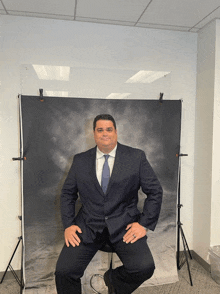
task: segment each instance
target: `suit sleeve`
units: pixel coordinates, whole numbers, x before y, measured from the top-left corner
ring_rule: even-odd
[[[145,200],[142,214],[141,215],[139,221],[140,224],[148,229],[153,230],[155,229],[159,217],[162,201],[162,199],[163,191],[159,181],[151,166],[146,158],[146,156],[144,152],[143,151],[141,156],[140,173],[140,182],[142,190],[146,195],[147,197]]]
[[[76,155],[73,160],[73,162],[66,179],[63,186],[61,193],[61,215],[64,228],[65,229],[70,226],[74,224],[75,212],[75,204],[78,197],[78,193],[76,175]]]

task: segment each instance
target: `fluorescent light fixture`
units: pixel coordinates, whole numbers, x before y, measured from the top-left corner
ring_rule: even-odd
[[[47,96],[60,97],[68,97],[68,91],[45,91],[45,92]]]
[[[129,96],[131,93],[112,93],[105,98],[109,99],[123,99]]]
[[[37,75],[40,80],[54,80],[65,81],[69,81],[70,69],[70,67],[64,66],[59,66],[41,65],[33,65],[33,67]]]
[[[148,71],[142,70],[140,71],[126,81],[126,83],[151,83],[156,80],[169,74],[171,72],[163,71]]]

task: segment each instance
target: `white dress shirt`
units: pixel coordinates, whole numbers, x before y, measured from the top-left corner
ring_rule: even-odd
[[[97,146],[96,157],[96,174],[99,184],[101,185],[102,172],[105,159],[104,155],[108,155],[100,151],[98,147]],[[107,154],[109,155],[108,162],[109,167],[110,171],[110,176],[111,176],[114,164],[116,152],[117,146],[117,144],[114,149],[109,153]]]

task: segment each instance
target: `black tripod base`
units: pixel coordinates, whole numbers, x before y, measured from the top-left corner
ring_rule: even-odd
[[[185,260],[184,258],[181,264],[181,262],[180,258],[179,241],[180,241],[178,237],[178,242],[177,259],[177,267],[179,271],[185,263],[186,262],[187,264],[188,272],[191,286],[193,286],[193,284],[190,269],[189,263],[189,259],[192,259],[192,256],[187,243],[182,227],[182,223],[178,224],[178,236],[181,235],[184,251]],[[189,256],[189,257],[188,259],[188,254]]]
[[[22,264],[23,260],[21,260],[21,277],[19,278],[18,276],[11,265],[11,263],[15,254],[20,243],[22,239],[21,235],[20,237],[18,237],[19,240],[12,255],[10,260],[8,264],[4,273],[0,282],[0,284],[3,283],[5,277],[8,270],[10,269],[13,275],[20,287],[20,292],[21,294],[24,287],[23,276],[23,271]],[[22,254],[23,252],[23,245],[22,247]],[[23,254],[22,255],[23,257]]]

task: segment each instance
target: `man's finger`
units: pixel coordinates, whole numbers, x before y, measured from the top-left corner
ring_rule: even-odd
[[[133,243],[137,241],[138,240],[140,239],[137,237],[133,239],[133,241],[132,239],[130,243]]]
[[[78,225],[76,230],[80,233],[82,233],[82,229],[81,231],[80,226],[79,228]]]
[[[133,236],[134,232],[133,233],[131,229],[129,229],[124,236],[124,238],[126,238],[130,236]]]
[[[74,237],[73,241],[75,244],[76,245],[78,246],[81,241],[77,235],[75,236]]]
[[[69,247],[69,243],[67,238],[65,238],[65,242],[67,247]]]
[[[76,246],[74,242],[71,240],[69,241],[72,246],[75,247]]]
[[[133,233],[131,232],[128,233],[130,234],[126,233],[127,234],[123,237],[123,241],[127,243],[128,243],[134,239],[138,237]]]
[[[130,237],[124,240],[124,241],[126,244],[131,243],[132,243],[136,242],[139,238],[135,236],[134,238],[134,236],[130,236]]]
[[[132,224],[128,224],[126,228],[127,231],[130,227],[131,229]]]
[[[76,234],[72,235],[75,240],[79,243],[81,242],[81,241],[77,234],[75,233]]]

